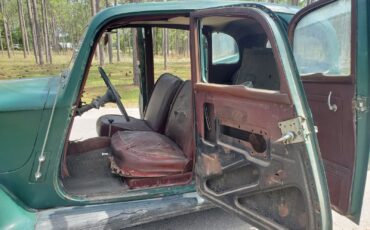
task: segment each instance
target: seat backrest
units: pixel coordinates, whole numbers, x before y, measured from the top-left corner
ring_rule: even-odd
[[[253,48],[249,49],[245,49],[243,52],[242,62],[240,67],[238,71],[234,74],[233,79],[233,84],[236,85],[246,85],[246,86],[260,89],[279,90],[280,86],[280,81],[276,62],[271,48]]]
[[[193,120],[192,90],[191,81],[189,80],[183,83],[181,87],[178,91],[171,107],[168,118],[165,131],[165,135],[171,139],[181,148],[183,152],[190,161],[193,157]]]
[[[152,130],[160,133],[164,133],[165,123],[168,115],[169,109],[177,91],[183,81],[179,78],[169,73],[165,73],[160,76],[157,80],[152,93],[145,113],[144,119],[151,128]]]

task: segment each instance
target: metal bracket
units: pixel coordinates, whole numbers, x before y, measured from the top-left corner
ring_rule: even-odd
[[[298,117],[296,118],[284,121],[278,123],[279,129],[280,127],[283,136],[274,142],[277,143],[281,142],[285,144],[299,143],[305,141],[305,138],[308,133],[304,130],[302,123],[306,120],[302,117]]]
[[[367,97],[358,96],[354,101],[353,103],[354,107],[357,112],[367,112],[369,108],[369,102]]]
[[[34,176],[35,176],[35,180],[37,181],[38,180],[42,177],[43,173],[42,175],[42,165],[46,160],[46,159],[45,155],[40,155],[38,158],[38,165],[37,170]]]

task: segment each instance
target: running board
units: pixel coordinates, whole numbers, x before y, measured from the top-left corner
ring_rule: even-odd
[[[196,192],[153,199],[104,204],[96,205],[78,206],[58,208],[45,210],[38,212],[37,218],[36,229],[120,229],[177,216],[207,209],[214,207],[210,203],[201,198]]]

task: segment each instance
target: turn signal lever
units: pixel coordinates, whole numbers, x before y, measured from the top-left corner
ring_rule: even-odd
[[[103,96],[98,96],[97,98],[93,99],[91,103],[87,104],[77,108],[76,110],[76,114],[80,116],[84,113],[88,111],[93,108],[98,109],[103,106],[107,103],[112,102],[114,103],[115,101],[113,96],[109,88]]]

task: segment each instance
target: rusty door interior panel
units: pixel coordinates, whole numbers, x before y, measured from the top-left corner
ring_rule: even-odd
[[[264,228],[273,228],[288,227],[294,229],[312,229],[320,225],[319,220],[315,214],[319,211],[314,205],[317,201],[314,186],[306,186],[309,184],[313,185],[309,163],[306,157],[306,151],[303,143],[286,145],[273,142],[282,136],[277,122],[290,119],[295,116],[292,106],[288,104],[236,97],[227,93],[233,90],[233,86],[221,93],[212,90],[204,91],[197,86],[204,83],[197,83],[196,88],[197,131],[198,135],[197,143],[198,151],[196,176],[204,196],[229,210],[236,209],[254,225]],[[212,88],[212,83],[207,87]]]

